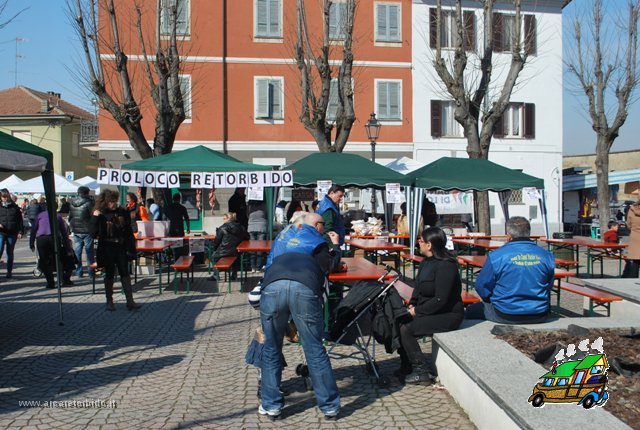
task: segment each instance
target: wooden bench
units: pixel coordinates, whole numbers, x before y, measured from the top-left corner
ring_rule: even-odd
[[[578,262],[574,260],[559,258],[555,258],[555,265],[558,267],[568,269],[577,266]]]
[[[610,251],[608,250],[595,250],[589,254],[588,264],[591,275],[594,276],[594,266],[596,262],[600,262],[600,276],[603,277],[604,276],[603,271],[604,259],[613,259],[618,261],[618,276],[621,276],[622,272],[622,261],[626,259],[626,254],[621,254],[621,250]]]
[[[560,292],[565,291],[580,295],[589,298],[589,315],[593,316],[595,307],[601,307],[605,308],[607,312],[607,316],[610,316],[610,306],[611,302],[622,301],[622,298],[611,294],[575,284],[567,282],[564,282],[554,285],[554,289],[557,295],[557,299],[556,310],[559,311],[560,305]]]
[[[461,295],[462,301],[462,302],[465,307],[471,304],[477,303],[481,301],[480,297],[473,293],[468,291],[462,291]]]
[[[230,256],[226,257],[221,257],[214,265],[215,272],[217,272],[217,276],[218,280],[220,279],[219,272],[224,270],[225,276],[225,280],[229,279],[228,280],[228,292],[231,293],[231,274],[229,273],[232,269],[237,259],[237,256]]]
[[[173,270],[174,276],[173,280],[174,294],[177,294],[177,274],[180,273],[180,282],[182,285],[183,279],[183,274],[187,274],[187,293],[190,293],[190,288],[191,282],[194,278],[193,265],[195,257],[191,256],[180,256],[174,263],[169,266]]]
[[[403,260],[402,269],[403,276],[406,276],[405,271],[405,264],[408,262],[412,264],[413,274],[412,278],[415,278],[416,263],[419,264],[423,261],[424,257],[416,255],[412,255],[405,253],[401,253],[399,257]]]

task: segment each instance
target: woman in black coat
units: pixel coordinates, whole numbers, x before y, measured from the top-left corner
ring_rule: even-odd
[[[23,219],[21,209],[13,201],[10,194],[7,190],[1,190],[0,195],[0,259],[6,246],[7,254],[7,270],[6,277],[11,279],[14,260],[14,249],[17,240],[21,238],[24,232]]]
[[[425,257],[420,265],[411,299],[408,308],[409,313],[413,318],[408,322],[400,325],[400,338],[402,346],[399,350],[402,364],[400,370],[395,373],[399,376],[405,376],[405,382],[431,384],[435,378],[431,372],[431,365],[422,354],[417,337],[430,336],[434,333],[456,330],[463,320],[464,310],[461,298],[461,282],[458,270],[456,259],[445,247],[447,239],[445,234],[439,227],[431,227],[424,230],[418,240],[420,251]]]
[[[236,214],[232,212],[223,214],[223,219],[224,223],[216,230],[216,236],[213,245],[213,256],[214,264],[220,259],[227,256],[237,256],[237,247],[242,241],[247,240],[249,236],[245,227],[236,220]],[[238,269],[234,266],[231,276],[231,280],[236,279]],[[207,279],[214,281],[218,279],[214,275]]]
[[[114,312],[113,292],[115,272],[117,268],[126,298],[128,310],[137,310],[140,306],[133,301],[131,279],[128,264],[135,256],[135,238],[132,231],[129,210],[118,206],[119,192],[105,189],[96,200],[91,223],[91,234],[98,242],[96,259],[98,267],[103,268],[105,273],[104,280],[106,298],[107,302],[106,309]]]

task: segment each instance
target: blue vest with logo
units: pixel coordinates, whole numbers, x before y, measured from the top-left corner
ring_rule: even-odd
[[[336,204],[326,195],[323,199],[319,204],[317,208],[316,213],[322,215],[329,210],[333,211],[335,214],[333,229],[339,236],[340,240],[340,245],[344,244],[346,232],[344,221]]]

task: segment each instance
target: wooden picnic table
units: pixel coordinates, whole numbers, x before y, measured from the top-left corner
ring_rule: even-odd
[[[480,239],[452,239],[453,243],[461,245],[467,249],[477,248],[481,248],[489,251],[497,249],[503,246],[506,242],[494,240]]]
[[[158,268],[159,293],[162,293],[162,282],[163,260],[160,255],[164,253],[171,245],[171,242],[160,240],[136,240],[136,257],[134,261],[135,265],[134,270],[134,283],[137,283],[137,275],[140,257],[150,254],[154,262],[157,264]],[[167,284],[170,281],[169,276],[169,270],[167,270]]]
[[[580,247],[587,247],[587,277],[591,276],[591,264],[593,257],[597,258],[608,251],[620,251],[629,246],[625,244],[606,243],[595,239],[578,237],[578,238],[553,239],[545,238],[541,240],[547,244],[549,251],[553,248],[558,249],[570,249],[575,256],[576,266],[576,276],[579,276],[580,261],[579,250]],[[621,266],[621,262],[624,257],[621,252],[609,254],[614,258],[618,258]]]
[[[272,246],[273,240],[245,240],[238,245],[236,249],[240,256],[240,281],[242,286],[246,278],[246,274],[244,262],[245,254],[252,252],[270,252]]]
[[[364,250],[366,259],[367,255],[374,264],[377,264],[377,256],[379,251],[391,252],[395,253],[395,264],[396,270],[399,266],[399,256],[400,252],[406,249],[406,246],[401,244],[393,243],[387,241],[374,239],[353,239],[349,241],[349,245],[355,248]]]
[[[334,272],[329,275],[329,281],[335,282],[339,281],[341,282],[365,280],[376,280],[386,273],[385,266],[377,265],[364,258],[356,257],[349,258],[342,258],[341,261],[345,263],[347,267],[347,271],[343,272]],[[394,277],[390,273],[387,277]]]

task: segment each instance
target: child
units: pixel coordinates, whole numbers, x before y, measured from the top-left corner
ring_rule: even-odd
[[[618,234],[619,224],[615,221],[609,221],[608,225],[608,229],[604,234],[602,237],[604,242],[607,243],[615,243],[615,244],[619,243],[619,238]]]

